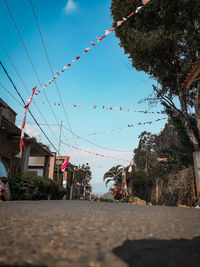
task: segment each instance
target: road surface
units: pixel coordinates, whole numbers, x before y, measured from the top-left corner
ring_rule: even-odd
[[[151,266],[200,267],[200,209],[153,206],[144,206],[115,203],[103,203],[82,201],[36,201],[0,202],[0,266],[20,266],[34,267],[44,266],[56,267],[65,266],[90,267],[98,267]]]

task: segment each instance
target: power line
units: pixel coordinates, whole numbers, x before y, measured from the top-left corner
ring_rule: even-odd
[[[52,75],[53,77],[54,75],[53,69],[52,67],[47,50],[46,46],[45,45],[44,38],[43,38],[37,18],[32,1],[33,0],[29,0],[33,13],[36,24],[39,32],[42,43],[45,53],[45,54],[47,58],[48,64],[50,68]],[[74,134],[72,130],[71,124],[70,124],[69,120],[65,107],[63,103],[59,89],[56,81],[55,80],[55,85],[57,92],[58,93],[61,104],[66,118],[71,131],[71,133],[74,139]],[[77,147],[77,145],[76,140],[74,140],[74,141]]]
[[[60,125],[58,124],[48,124],[38,123],[43,126],[49,126],[47,125],[51,126],[60,127]],[[27,124],[34,124],[36,123],[32,122],[26,121]],[[17,121],[22,122],[22,120],[17,119]],[[1,85],[1,84],[0,83],[0,85]]]
[[[8,6],[7,2],[8,1],[4,0],[5,3],[12,20],[17,32],[19,36],[26,53],[27,56],[31,64],[38,81],[41,87],[42,87],[41,81],[40,80],[33,63],[26,47],[22,37],[16,24],[14,18],[10,9]],[[48,103],[52,113],[57,123],[59,124],[58,120],[51,106],[48,98],[45,92],[44,93],[45,97]],[[65,136],[64,137],[67,144],[67,140]]]
[[[126,152],[132,152],[130,151],[122,151],[120,150],[107,148],[103,146],[99,145],[88,140],[74,133],[74,135],[75,135],[79,138],[85,141],[86,142],[98,147],[103,149],[111,151]],[[68,129],[64,126],[62,127],[68,131],[71,131]]]
[[[33,64],[27,49],[21,35],[17,26],[14,20],[14,18],[12,14],[10,9],[9,8],[7,3],[6,0],[4,0],[4,1],[6,5],[13,22],[15,27],[17,31],[21,41],[25,50],[29,60],[33,68],[35,74],[37,78],[40,85],[41,87],[42,85],[40,81],[39,77]],[[65,129],[71,133],[72,135],[76,135],[77,136],[83,140],[89,143],[102,148],[104,149],[108,149],[104,147],[96,144],[87,140],[87,139],[81,137],[73,132],[69,123],[70,129],[70,130],[65,127]],[[52,108],[48,98],[45,92],[44,93],[46,99],[50,108],[57,123],[58,124],[59,124],[58,120]],[[62,106],[65,112],[66,113],[58,88],[56,87],[58,91],[60,99],[61,100]],[[50,65],[51,70],[53,74],[53,71],[51,65],[51,63]],[[45,49],[46,53],[47,51],[45,45],[44,45]],[[64,137],[67,144],[67,140],[65,136]],[[51,62],[48,60],[49,64]],[[39,29],[40,33],[42,32]],[[119,151],[117,150],[112,150],[115,151]],[[65,114],[66,116],[68,115],[66,114]],[[37,24],[39,27],[38,23]],[[43,43],[44,44],[44,40]],[[49,59],[49,57],[47,58]],[[110,150],[109,148],[108,150]],[[47,55],[48,57],[48,54]],[[77,144],[76,145],[77,147]]]
[[[24,108],[24,105],[21,104],[9,91],[1,82],[0,85],[13,99],[20,105],[20,106]]]
[[[12,20],[17,32],[19,36],[23,46],[25,50],[31,64],[35,74],[40,84],[41,85],[38,74],[37,73],[33,63],[31,59],[27,49],[21,35],[17,26],[15,22],[14,18],[8,5],[6,0],[4,0],[4,4],[5,3],[7,8]]]
[[[26,104],[23,98],[18,90],[15,85],[13,81],[7,72],[5,68],[2,63],[1,61],[0,64],[2,67],[6,75],[10,81],[18,95],[22,101],[24,105]],[[57,153],[58,151],[48,137],[41,127],[32,113],[28,108],[28,111],[35,122],[40,129],[41,131],[52,146]]]
[[[13,61],[8,54],[8,53],[5,48],[3,44],[2,43],[1,41],[0,44],[2,47],[10,62],[16,72],[22,83],[28,95],[32,94],[31,93],[31,91],[30,93],[26,85],[18,71]],[[47,122],[42,113],[38,107],[34,100],[33,99],[33,104],[35,105],[37,110],[45,122],[49,129],[55,139],[56,139],[56,137],[50,126]],[[6,91],[10,93],[8,94],[12,94],[7,90]],[[5,87],[4,88],[5,90]]]

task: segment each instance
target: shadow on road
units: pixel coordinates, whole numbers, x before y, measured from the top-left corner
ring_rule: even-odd
[[[0,263],[0,267],[48,267],[45,265],[34,265],[26,263],[22,264],[23,265],[13,264],[8,264]]]
[[[173,267],[200,267],[200,236],[191,240],[183,239],[164,240],[152,239],[137,240],[133,241],[127,239],[121,247],[117,247],[113,250],[114,254],[118,256],[122,260],[128,264],[128,266],[132,266],[136,267],[141,266],[156,267],[160,266],[164,267],[168,266]]]

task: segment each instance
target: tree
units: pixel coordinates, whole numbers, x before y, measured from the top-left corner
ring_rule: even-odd
[[[92,190],[90,183],[90,182],[92,178],[92,173],[90,167],[88,163],[86,163],[86,165],[79,166],[77,170],[75,171],[74,182],[74,193],[76,196],[76,198],[79,198],[83,196],[84,188],[85,186],[86,191],[86,195],[89,193],[87,192]]]
[[[143,131],[139,136],[139,141],[138,148],[134,150],[134,160],[136,167],[136,171],[140,171],[145,172],[146,176],[148,177],[152,177],[154,178],[160,176],[163,171],[162,169],[162,165],[160,163],[157,159],[160,156],[157,154],[156,147],[156,143],[155,141],[157,136],[156,135],[149,132]]]
[[[122,183],[122,169],[121,165],[117,165],[117,166],[112,167],[109,171],[104,174],[103,180],[105,181],[106,185],[106,187],[108,183],[112,181],[114,182],[114,185],[120,186]]]
[[[192,163],[192,157],[193,147],[190,141],[185,129],[181,123],[179,119],[176,118],[176,120],[173,120],[169,119],[161,133],[155,137],[155,149],[156,155],[160,158],[167,158],[168,164],[168,172],[172,172],[183,168],[183,166],[185,167],[189,167]]]
[[[200,150],[200,82],[196,81],[190,87],[188,91],[183,89],[182,84],[193,65],[200,55],[200,7],[199,0],[178,0],[174,1],[158,0],[152,0],[145,6],[139,12],[120,27],[116,29],[116,35],[120,40],[120,44],[124,49],[126,54],[128,54],[134,68],[139,71],[143,71],[156,81],[158,85],[153,85],[155,96],[153,100],[161,102],[165,109],[166,113],[170,115],[172,119],[177,118],[179,119],[186,131],[194,150]],[[126,15],[131,13],[139,6],[141,6],[141,1],[137,0],[112,0],[111,10],[115,27],[117,21]]]

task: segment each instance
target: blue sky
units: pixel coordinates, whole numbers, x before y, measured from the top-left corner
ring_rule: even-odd
[[[109,35],[85,55],[82,55],[84,49],[91,46],[89,41],[97,42],[96,37],[104,36],[104,31],[112,28],[112,19],[110,11],[111,1],[99,0],[70,1],[66,0],[51,1],[47,0],[32,0],[35,11],[48,53],[51,64],[54,71],[60,71],[66,63],[71,63],[76,56],[82,56],[78,62],[73,63],[72,67],[57,79],[57,83],[73,132],[81,136],[95,132],[119,128],[132,124],[154,120],[163,117],[163,115],[144,114],[121,111],[112,111],[104,110],[99,106],[120,106],[137,110],[150,110],[148,103],[138,104],[138,101],[151,93],[153,81],[146,75],[133,69],[127,55],[119,45],[119,41],[115,36],[115,32]],[[46,82],[52,77],[32,11],[29,0],[7,0],[7,2],[39,77],[41,81]],[[138,146],[138,136],[143,130],[159,133],[164,126],[165,120],[148,125],[137,126],[119,131],[87,137],[88,140],[102,146],[112,149],[130,152],[120,152],[104,150],[79,139],[75,142],[69,139],[69,144],[94,152],[128,160],[132,160],[133,150]],[[0,40],[9,54],[29,91],[35,86],[40,87],[7,9],[4,1],[0,1]],[[76,164],[89,163],[93,173],[94,193],[102,193],[106,191],[102,178],[104,173],[112,166],[118,164],[124,165],[123,162],[111,160],[81,152],[62,145],[61,150],[62,154],[71,156],[71,163]],[[59,122],[62,120],[64,126],[69,127],[62,107],[55,106],[54,103],[61,103],[55,85],[52,84],[45,89],[46,94]],[[9,61],[8,58],[0,45],[0,58],[25,100],[29,97],[23,85]],[[35,101],[49,125],[56,123],[43,93],[35,97]],[[18,114],[16,124],[20,125],[23,117],[24,109],[4,90],[0,86],[0,95]],[[36,125],[27,123],[27,133],[36,136],[39,141],[48,144],[48,142],[40,132]],[[54,145],[58,146],[59,127],[52,126],[53,136],[46,125],[42,127]],[[16,93],[2,71],[0,70],[1,83],[20,101]],[[45,123],[35,106],[32,102],[30,109],[41,124]],[[73,137],[69,132],[63,130],[62,140]],[[82,104],[82,108],[73,108],[73,104]],[[162,107],[158,106],[151,111],[160,111]],[[26,122],[34,122],[29,115]],[[91,108],[95,103],[98,109]]]

